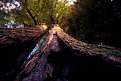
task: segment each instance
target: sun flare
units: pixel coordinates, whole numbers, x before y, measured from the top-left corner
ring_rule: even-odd
[[[73,3],[77,1],[78,0],[68,0],[68,4],[71,5],[75,4]]]

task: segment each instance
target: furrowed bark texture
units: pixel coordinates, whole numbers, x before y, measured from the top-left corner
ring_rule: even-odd
[[[112,80],[116,81],[120,80],[121,68],[121,50],[117,48],[101,45],[97,45],[89,44],[79,41],[78,41],[67,34],[60,28],[58,24],[55,24],[54,26],[49,32],[48,36],[47,36],[39,50],[38,50],[31,60],[29,60],[25,67],[23,69],[17,76],[15,80],[16,81],[89,81],[89,79],[93,81],[104,80],[112,79]]]
[[[11,81],[13,80],[20,69],[20,67],[22,64],[24,60],[27,56],[28,52],[30,52],[30,50],[34,44],[38,39],[39,38],[44,34],[45,31],[46,33],[47,28],[42,26],[38,27],[27,27],[23,28],[7,29],[0,29],[0,65],[1,63],[0,70],[0,81]]]

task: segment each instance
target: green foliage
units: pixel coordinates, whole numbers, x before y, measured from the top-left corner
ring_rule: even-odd
[[[0,27],[1,29],[6,21],[5,17],[9,17],[11,15],[7,13],[4,12],[6,11],[0,10]]]
[[[47,10],[45,8],[46,11],[45,12],[47,11],[48,14],[49,15],[54,16],[52,17],[56,20],[54,21],[60,21],[60,20],[65,13],[66,15],[68,8],[67,4],[66,6],[67,0],[62,1],[64,0],[45,0],[46,2],[46,6]]]
[[[62,1],[64,0],[19,0],[19,1],[21,5],[21,9],[17,10],[19,9],[15,9],[12,11],[17,22],[21,22],[27,25],[34,25],[38,24],[43,23],[51,24],[51,21],[50,16],[52,16],[56,22],[58,20],[59,22],[61,18],[67,11],[68,6],[66,4],[67,1],[66,0]]]
[[[8,22],[11,22],[9,21],[14,20],[14,17],[10,16],[11,17],[4,17],[4,20]]]
[[[43,23],[49,24],[53,24],[52,17],[54,20],[54,22],[58,22],[58,21],[60,22],[63,16],[67,13],[68,13],[68,10],[69,6],[67,4],[67,0],[19,0],[19,2],[21,6],[19,7],[18,7],[15,5],[17,8],[10,10],[11,11],[7,14],[11,15],[9,17],[7,16],[8,17],[4,16],[5,17],[1,18],[3,20],[10,21],[11,19],[16,20],[14,21],[18,24],[23,23],[25,25],[33,25],[37,26],[35,25]],[[7,1],[8,0],[4,1],[7,2]],[[3,10],[4,12],[6,11],[4,10]]]

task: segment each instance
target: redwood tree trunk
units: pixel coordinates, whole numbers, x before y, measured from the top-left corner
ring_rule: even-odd
[[[97,81],[98,79],[103,80],[101,81],[111,78],[109,79],[113,79],[117,80],[120,79],[121,69],[121,50],[117,48],[107,46],[88,44],[81,41],[77,41],[77,40],[71,37],[62,30],[59,26],[60,25],[55,24],[54,26],[49,32],[48,36],[47,36],[39,50],[37,50],[36,54],[29,60],[23,69],[18,75],[15,80],[16,81],[88,81],[88,78],[93,81]],[[24,76],[25,74],[26,76],[26,77]]]

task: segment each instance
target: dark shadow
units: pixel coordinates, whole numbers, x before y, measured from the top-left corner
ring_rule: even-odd
[[[53,78],[47,78],[50,79],[46,81],[88,81],[91,80],[89,81],[94,81],[103,80],[101,81],[107,80],[107,81],[111,79],[114,81],[120,81],[121,69],[112,64],[107,62],[101,58],[99,57],[92,57],[79,54],[82,56],[78,56],[77,53],[66,46],[63,47],[65,47],[62,52],[57,52],[51,51],[51,52],[48,57],[48,63],[52,64],[53,66]],[[53,79],[54,77],[54,80]]]

